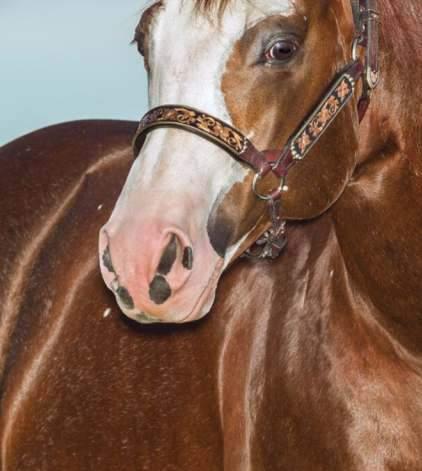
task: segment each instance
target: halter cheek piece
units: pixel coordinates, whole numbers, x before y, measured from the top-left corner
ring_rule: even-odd
[[[252,168],[255,172],[252,188],[257,197],[268,202],[272,225],[254,244],[254,248],[248,250],[247,254],[255,257],[276,259],[285,245],[285,222],[281,216],[280,205],[282,193],[288,189],[285,184],[289,168],[304,158],[355,94],[356,82],[362,78],[363,91],[358,103],[359,120],[362,120],[369,105],[371,92],[377,85],[379,78],[378,51],[378,25],[377,0],[351,0],[356,32],[352,50],[352,60],[334,80],[320,102],[304,121],[298,131],[289,138],[284,148],[279,151],[259,151],[250,140],[234,127],[202,111],[184,105],[166,105],[151,109],[142,119],[133,142],[135,158],[138,155],[148,133],[159,127],[173,127],[197,134],[221,147],[236,159]],[[270,173],[274,174],[279,181],[278,186],[268,193],[263,194],[258,190],[259,181]],[[364,48],[365,58],[363,64],[358,55],[358,48]]]

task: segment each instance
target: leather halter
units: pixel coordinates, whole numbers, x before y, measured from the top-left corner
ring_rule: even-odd
[[[303,159],[325,132],[354,95],[357,82],[362,79],[363,91],[358,103],[358,114],[361,122],[369,105],[371,91],[377,86],[379,78],[378,53],[378,25],[377,0],[351,0],[355,26],[355,38],[353,44],[352,61],[333,81],[328,90],[316,107],[303,122],[298,131],[289,138],[284,148],[278,151],[259,151],[243,133],[225,122],[202,111],[184,105],[165,105],[154,108],[147,112],[141,121],[133,142],[135,159],[137,157],[148,133],[159,127],[173,127],[197,134],[221,147],[233,157],[251,168],[255,171],[253,190],[257,197],[268,202],[272,225],[255,243],[255,249],[248,249],[247,254],[261,258],[277,258],[285,244],[285,222],[281,217],[280,204],[282,193],[288,189],[285,184],[288,171],[294,164]],[[271,172],[279,181],[279,186],[266,194],[260,193],[258,189],[259,181]],[[364,63],[358,56],[358,48],[363,48],[365,52]]]

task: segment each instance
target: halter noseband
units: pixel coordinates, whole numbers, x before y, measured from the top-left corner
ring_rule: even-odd
[[[378,51],[378,23],[377,0],[351,0],[356,32],[352,52],[352,61],[334,80],[320,102],[305,120],[298,131],[289,138],[284,148],[279,151],[259,151],[249,139],[239,130],[219,119],[199,110],[184,105],[165,105],[154,108],[147,112],[141,121],[133,142],[135,158],[138,155],[148,133],[159,127],[173,127],[194,133],[215,143],[236,159],[252,168],[255,172],[252,188],[257,197],[268,202],[272,225],[255,243],[256,250],[248,249],[247,254],[261,258],[276,259],[285,245],[285,221],[281,218],[280,203],[282,193],[287,190],[285,183],[288,171],[295,163],[303,159],[325,132],[354,95],[357,81],[361,78],[363,83],[363,91],[358,103],[358,114],[361,122],[369,105],[371,92],[377,85],[379,78]],[[278,187],[266,194],[260,193],[258,187],[259,181],[270,173],[274,174],[279,181]],[[365,49],[365,60],[363,64],[358,56],[358,47]]]

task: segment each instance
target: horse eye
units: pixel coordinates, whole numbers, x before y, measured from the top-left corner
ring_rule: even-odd
[[[290,39],[281,39],[283,40],[278,40],[269,47],[265,53],[265,58],[267,63],[282,63],[287,61],[293,57],[297,50],[298,46],[296,42]]]

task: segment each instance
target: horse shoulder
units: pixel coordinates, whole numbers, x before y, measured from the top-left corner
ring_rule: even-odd
[[[27,286],[36,282],[35,272],[42,278],[43,270],[39,265],[39,260],[45,246],[54,233],[61,232],[62,237],[66,237],[61,228],[80,197],[89,190],[91,201],[99,200],[95,212],[84,203],[85,211],[78,215],[73,214],[73,222],[83,227],[82,217],[97,221],[98,227],[107,216],[106,210],[100,212],[103,193],[111,194],[111,199],[117,197],[131,161],[131,140],[137,123],[122,121],[98,121],[89,120],[65,123],[38,130],[0,147],[0,217],[2,221],[0,228],[1,267],[0,272],[0,357],[0,380],[5,367],[12,336],[16,326]],[[88,182],[108,172],[107,188]],[[42,284],[38,282],[38,288],[42,291]]]

